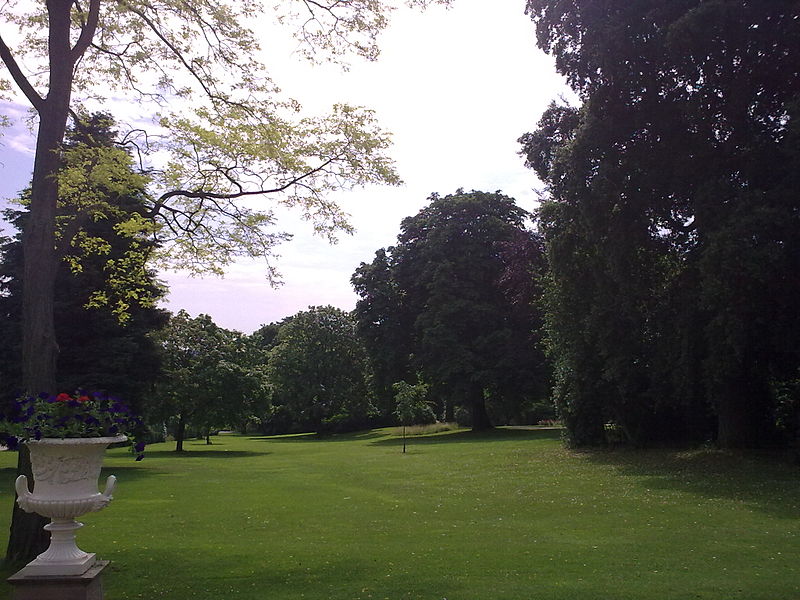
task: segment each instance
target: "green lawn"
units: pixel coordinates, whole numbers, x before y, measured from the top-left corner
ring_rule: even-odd
[[[122,449],[110,451],[106,464],[120,478],[115,499],[106,510],[85,517],[78,545],[113,562],[104,579],[107,600],[222,598],[270,600],[295,599],[430,599],[434,600],[541,599],[587,600],[660,599],[775,600],[800,598],[800,469],[716,451],[574,452],[562,448],[557,431],[500,430],[484,435],[456,431],[412,440],[407,454],[401,454],[401,441],[386,430],[324,439],[308,436],[262,438],[217,436],[212,446],[190,441],[183,456],[171,452],[173,444],[151,446],[144,462],[137,463]],[[0,452],[0,527],[7,531],[16,455]],[[10,588],[4,585],[2,598],[9,598]]]

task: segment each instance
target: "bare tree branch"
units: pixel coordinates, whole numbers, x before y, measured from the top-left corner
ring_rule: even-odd
[[[338,160],[341,156],[337,156],[328,159],[320,165],[298,176],[291,178],[285,183],[271,189],[243,190],[240,187],[240,192],[228,193],[216,193],[207,191],[199,190],[192,191],[188,190],[172,190],[160,196],[154,207],[156,213],[170,198],[180,196],[189,198],[204,199],[225,199],[229,200],[249,196],[253,196],[283,192],[292,187],[300,184],[303,180],[321,172],[325,172],[325,168]]]

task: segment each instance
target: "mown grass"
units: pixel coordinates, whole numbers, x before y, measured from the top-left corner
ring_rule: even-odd
[[[500,430],[486,434],[448,432],[411,440],[407,454],[401,454],[401,440],[384,430],[325,439],[314,436],[262,437],[220,436],[211,447],[192,441],[183,456],[171,452],[172,444],[151,447],[144,462],[134,463],[124,450],[110,450],[106,469],[120,478],[116,498],[106,510],[83,518],[87,525],[79,534],[79,545],[113,562],[104,579],[107,600],[220,598],[253,599],[430,599],[439,600],[526,599],[615,600],[652,599],[779,600],[800,598],[800,478],[797,468],[752,456],[711,451],[575,452],[562,448],[557,431]],[[0,525],[5,531],[11,504],[14,454],[0,452]]]

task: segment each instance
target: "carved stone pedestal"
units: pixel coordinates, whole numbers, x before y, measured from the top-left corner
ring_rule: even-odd
[[[24,576],[21,571],[10,577],[7,581],[13,588],[12,600],[104,600],[101,576],[109,561],[97,561],[90,569],[81,575],[65,576]]]

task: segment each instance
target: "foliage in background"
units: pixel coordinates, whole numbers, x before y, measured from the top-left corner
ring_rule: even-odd
[[[459,190],[454,195],[430,197],[430,204],[419,213],[402,221],[396,246],[379,250],[371,264],[362,263],[350,280],[360,297],[355,313],[372,362],[376,394],[386,395],[388,381],[413,381],[419,371],[445,419],[451,421],[454,407],[462,404],[470,410],[472,427],[479,429],[491,426],[489,410],[501,423],[519,419],[526,403],[541,399],[547,394],[548,369],[539,344],[542,320],[536,303],[540,293],[538,287],[544,264],[540,238],[525,227],[529,215],[500,193],[466,192]]]
[[[796,432],[778,429],[776,390],[797,377],[800,358],[800,316],[795,303],[800,294],[800,215],[797,191],[800,180],[800,52],[800,14],[795,1],[755,2],[700,1],[662,2],[528,0],[527,10],[535,22],[539,47],[549,53],[580,99],[579,108],[553,103],[540,120],[538,130],[520,138],[527,162],[548,185],[539,215],[550,267],[546,290],[548,342],[555,369],[555,398],[573,444],[603,443],[607,422],[635,445],[661,440],[715,438],[726,447],[774,443]]]
[[[176,451],[183,451],[184,442],[190,429],[208,436],[212,430],[240,424],[259,409],[257,405],[264,401],[264,376],[262,366],[254,362],[245,337],[238,332],[226,330],[217,326],[207,314],[192,318],[183,309],[169,319],[169,324],[154,336],[162,353],[162,374],[156,385],[148,411],[150,421],[158,419],[167,424],[176,441]]]
[[[370,402],[366,384],[367,368],[365,348],[357,335],[353,318],[347,313],[331,306],[312,307],[295,315],[278,330],[274,345],[269,354],[268,379],[271,390],[272,413],[265,425],[273,430],[310,431],[324,432],[353,430],[366,427],[370,422],[374,409]]]

